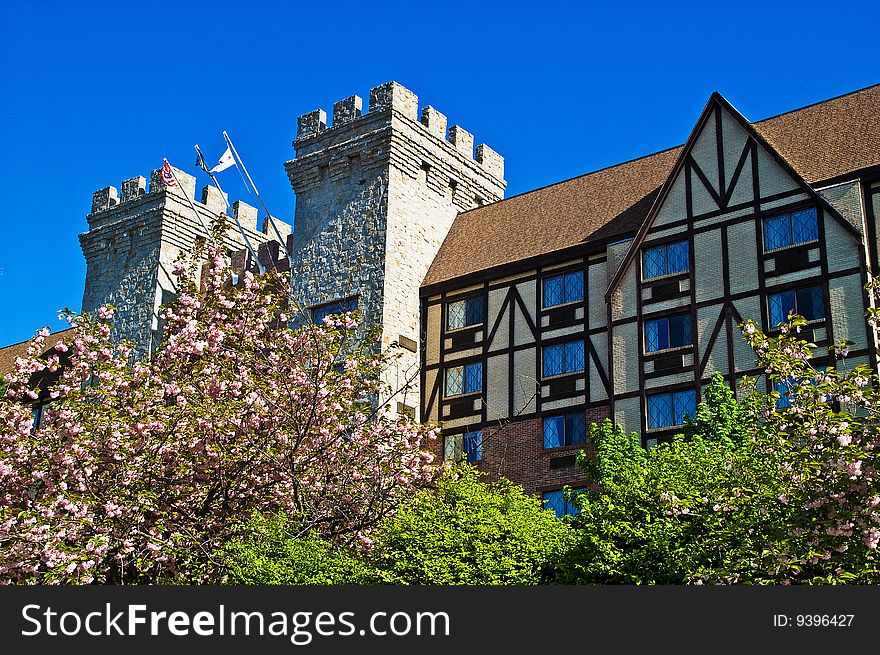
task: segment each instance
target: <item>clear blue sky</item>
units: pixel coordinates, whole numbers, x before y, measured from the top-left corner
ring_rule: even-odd
[[[162,157],[193,173],[194,143],[200,144],[209,160],[223,152],[221,130],[229,130],[274,214],[291,221],[295,200],[282,166],[291,156],[297,116],[320,106],[331,113],[333,102],[355,93],[367,99],[370,87],[394,79],[419,94],[421,106],[431,104],[505,156],[509,196],[684,142],[711,91],[718,90],[752,121],[880,82],[877,2],[572,2],[312,2],[86,3],[4,1],[0,7],[0,121],[2,216],[0,247],[0,346],[28,338],[43,324],[58,330],[57,309],[81,307],[85,267],[76,235],[85,231],[92,191],[161,166]],[[248,198],[231,169],[221,180],[232,198]]]

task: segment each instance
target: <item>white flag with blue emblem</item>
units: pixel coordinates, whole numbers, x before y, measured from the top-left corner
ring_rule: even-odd
[[[210,169],[210,173],[220,172],[236,164],[230,148],[228,147],[221,157],[217,165]]]

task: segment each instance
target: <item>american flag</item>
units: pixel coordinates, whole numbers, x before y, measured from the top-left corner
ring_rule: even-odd
[[[170,166],[166,158],[164,164],[161,170],[162,178],[163,183],[169,187],[177,186],[175,185],[177,184]]]

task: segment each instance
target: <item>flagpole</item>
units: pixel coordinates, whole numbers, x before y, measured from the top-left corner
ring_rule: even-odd
[[[282,237],[271,215],[258,191],[256,186],[234,145],[225,129],[222,133],[233,154],[239,163],[257,198],[275,232],[276,237],[278,238],[279,244],[284,250],[289,262],[291,271],[293,270],[293,263],[291,255],[287,247],[286,242]]]
[[[211,234],[209,229],[204,222],[193,202],[189,197],[184,188],[181,184],[176,175],[173,168],[168,161],[167,158],[163,158],[164,163],[167,164],[176,185],[181,191],[188,202],[197,219],[209,238]]]
[[[265,268],[260,261],[257,254],[248,237],[235,212],[229,211],[239,231],[250,254],[253,258],[261,275],[265,272]],[[225,204],[227,210],[231,208],[228,199],[221,186],[214,175],[210,170],[206,170],[215,185],[220,192]],[[197,143],[195,148],[200,158],[204,161],[204,158]]]

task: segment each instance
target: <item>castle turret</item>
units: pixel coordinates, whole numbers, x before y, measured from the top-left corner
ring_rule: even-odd
[[[474,150],[474,136],[456,124],[447,129],[447,117],[429,105],[419,111],[418,96],[394,81],[371,89],[367,112],[360,97],[352,96],[334,104],[331,124],[321,108],[298,117],[294,159],[284,164],[296,195],[293,243],[292,284],[296,300],[320,316],[325,307],[359,308],[367,324],[383,326],[382,347],[399,346],[398,365],[387,380],[393,389],[408,388],[394,398],[397,410],[416,413],[419,402],[418,376],[420,332],[418,288],[457,213],[503,198],[505,186],[503,158],[483,143]]]
[[[198,238],[207,236],[205,226],[226,210],[226,201],[219,189],[208,184],[202,189],[201,200],[194,200],[198,218],[183,193],[195,198],[196,178],[174,168],[180,186],[167,187],[162,180],[161,169],[152,171],[148,190],[146,178],[139,176],[121,182],[121,194],[111,185],[93,193],[91,212],[87,217],[89,229],[79,237],[87,265],[85,287],[82,306],[84,312],[108,303],[116,306],[114,337],[133,341],[135,358],[144,358],[157,346],[160,335],[159,307],[171,299],[176,290],[172,267],[181,252],[190,251]],[[262,231],[257,231],[257,209],[237,200],[231,210],[241,223],[253,246],[260,249],[260,258],[272,256],[270,244],[275,233],[265,220]],[[235,252],[245,248],[241,234],[231,221],[226,245]],[[290,226],[274,218],[282,236],[290,233]]]

